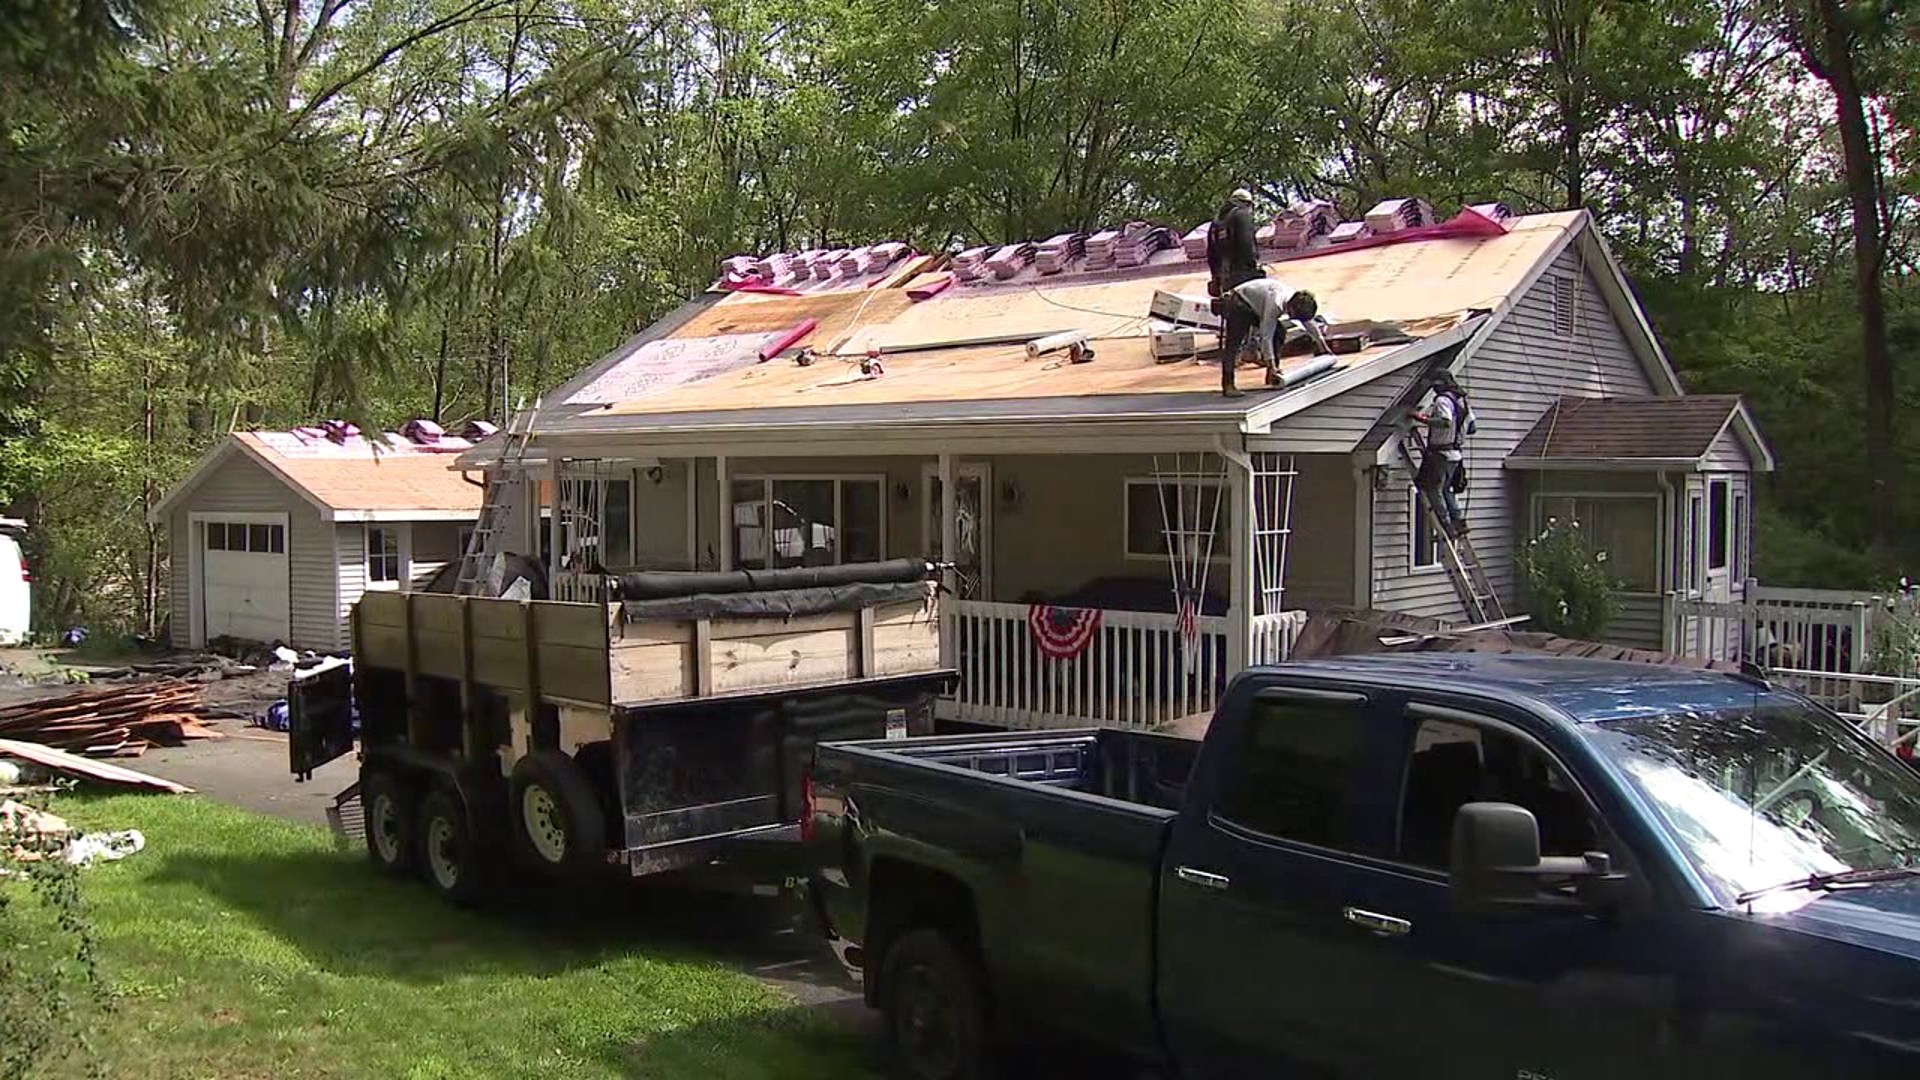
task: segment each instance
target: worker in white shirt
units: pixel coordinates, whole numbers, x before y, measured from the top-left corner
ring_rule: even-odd
[[[1444,527],[1450,536],[1460,536],[1466,531],[1467,523],[1457,498],[1466,489],[1462,437],[1474,431],[1475,419],[1464,390],[1446,369],[1440,368],[1429,378],[1434,397],[1426,410],[1413,412],[1413,419],[1428,429],[1416,484],[1426,498],[1439,495]]]
[[[1318,313],[1317,299],[1307,290],[1295,289],[1278,279],[1262,276],[1242,283],[1231,290],[1231,302],[1252,313],[1254,323],[1250,331],[1266,370],[1269,385],[1278,383],[1277,346],[1283,318],[1299,325],[1313,341],[1316,355],[1329,351],[1316,317]],[[1235,364],[1244,348],[1244,340],[1237,341],[1228,333],[1222,361],[1225,365]],[[1230,379],[1224,380],[1226,396],[1239,396]]]

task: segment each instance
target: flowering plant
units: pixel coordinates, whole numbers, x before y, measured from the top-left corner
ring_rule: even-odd
[[[1606,571],[1607,552],[1594,546],[1582,532],[1578,520],[1549,518],[1543,531],[1528,541],[1518,558],[1532,601],[1531,624],[1534,629],[1577,639],[1592,639],[1603,633],[1615,613],[1614,593],[1617,583]]]

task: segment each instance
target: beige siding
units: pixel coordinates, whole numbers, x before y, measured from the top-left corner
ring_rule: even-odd
[[[312,504],[254,461],[238,453],[226,457],[171,513],[169,522],[170,562],[171,640],[178,647],[190,647],[193,633],[191,592],[194,588],[190,513],[285,513],[288,517],[291,646],[320,650],[337,648],[338,625],[332,614],[333,594],[331,531]]]
[[[365,590],[366,580],[365,553],[365,526],[358,523],[340,523],[334,529],[337,540],[337,557],[336,572],[339,585],[337,614],[344,645],[348,617]]]
[[[688,499],[692,482],[692,461],[688,459],[670,459],[660,462],[660,482],[654,483],[642,469],[635,484],[635,561],[638,566],[649,569],[691,570],[695,568],[695,552],[689,548],[689,520]]]
[[[1295,459],[1296,478],[1293,491],[1292,524],[1287,565],[1285,605],[1287,609],[1351,608],[1354,599],[1355,495],[1351,459],[1345,455],[1304,455]]]
[[[1574,246],[1562,253],[1459,372],[1478,420],[1478,433],[1469,439],[1467,464],[1472,485],[1467,504],[1472,542],[1510,615],[1524,610],[1515,581],[1512,550],[1523,508],[1515,505],[1516,482],[1504,474],[1503,460],[1554,400],[1563,395],[1647,396],[1655,390]],[[1412,571],[1409,556],[1408,474],[1396,468],[1386,491],[1375,494],[1374,603],[1379,607],[1448,619],[1462,619],[1465,614],[1445,572]],[[1555,278],[1576,280],[1573,336],[1567,337],[1555,325]]]

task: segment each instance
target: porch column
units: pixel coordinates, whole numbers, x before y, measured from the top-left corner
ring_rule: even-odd
[[[951,565],[955,560],[957,537],[954,455],[944,452],[939,455],[937,468],[940,492],[940,518],[941,528],[939,562]],[[940,649],[942,667],[955,668],[957,652],[954,631],[955,622],[949,601],[940,604]],[[957,600],[959,583],[957,573],[949,568],[942,571],[941,580],[949,592],[944,601]]]
[[[716,499],[718,530],[719,571],[724,572],[730,569],[732,558],[732,527],[728,471],[728,458],[724,455],[716,455]]]
[[[1251,651],[1256,584],[1253,562],[1255,555],[1255,513],[1250,459],[1241,454],[1227,454],[1232,535],[1231,552],[1231,590],[1228,601],[1227,670],[1230,675],[1246,670]]]

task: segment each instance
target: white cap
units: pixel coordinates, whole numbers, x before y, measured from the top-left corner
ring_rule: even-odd
[[[1253,201],[1252,193],[1248,189],[1242,188],[1235,188],[1230,195],[1230,200],[1234,202],[1250,205]]]

